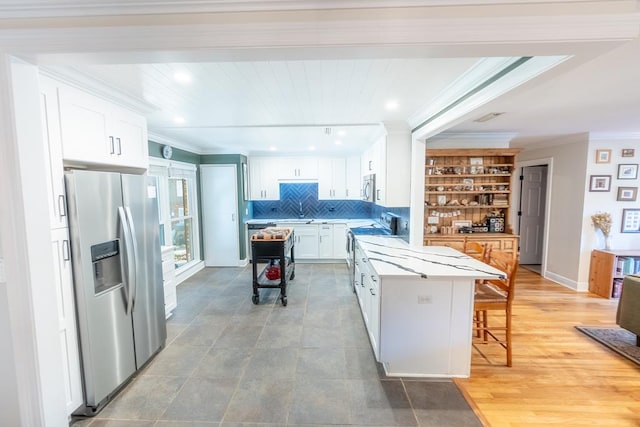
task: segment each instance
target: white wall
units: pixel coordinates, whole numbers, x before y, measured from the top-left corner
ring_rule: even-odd
[[[553,165],[549,178],[551,184],[547,190],[550,194],[550,217],[546,226],[548,230],[546,277],[577,290],[585,290],[587,284],[581,272],[583,262],[581,252],[583,225],[584,186],[586,179],[587,160],[589,148],[587,133],[562,137],[548,141],[542,146],[527,148],[516,157],[518,162],[531,161],[542,159],[552,159]]]

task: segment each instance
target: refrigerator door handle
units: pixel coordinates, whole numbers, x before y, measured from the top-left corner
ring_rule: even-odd
[[[137,267],[137,262],[139,258],[139,255],[137,242],[134,222],[132,214],[130,208],[125,206],[125,211],[127,218],[132,245],[133,251],[133,261],[134,259],[133,267],[134,265],[133,274],[134,279],[133,281],[131,303],[132,309],[135,304],[138,285],[137,280],[138,276]]]
[[[118,213],[123,229],[123,240],[127,259],[126,277],[126,285],[127,301],[126,312],[127,316],[131,315],[133,302],[133,289],[135,278],[135,270],[134,249],[129,222],[127,216],[123,207],[118,207]]]

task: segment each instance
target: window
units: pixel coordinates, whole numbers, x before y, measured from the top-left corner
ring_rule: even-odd
[[[155,159],[150,159],[151,163],[149,174],[158,177],[159,183],[159,204],[161,241],[165,244],[174,245],[174,256],[176,272],[186,269],[200,259],[197,208],[196,175],[196,167],[191,164]]]

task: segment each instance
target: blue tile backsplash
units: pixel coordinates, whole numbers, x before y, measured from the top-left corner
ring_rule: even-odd
[[[280,201],[253,201],[253,218],[260,219],[297,218],[302,214],[306,218],[324,218],[328,219],[347,218],[356,219],[371,218],[372,203],[356,200],[318,200],[318,183],[280,183]]]
[[[318,200],[318,183],[280,183],[280,201],[256,201],[250,202],[254,219],[275,219],[298,218],[302,215],[306,218],[313,219],[317,218],[332,219],[378,219],[383,212],[390,212],[400,216],[400,229],[399,234],[408,240],[409,230],[409,221],[410,211],[408,207],[396,208],[388,208],[369,202],[357,200]]]

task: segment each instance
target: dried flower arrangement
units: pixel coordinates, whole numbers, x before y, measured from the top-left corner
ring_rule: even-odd
[[[592,215],[591,218],[592,223],[595,227],[600,229],[604,236],[608,236],[611,230],[612,222],[611,215],[608,213],[603,213],[599,212]]]

